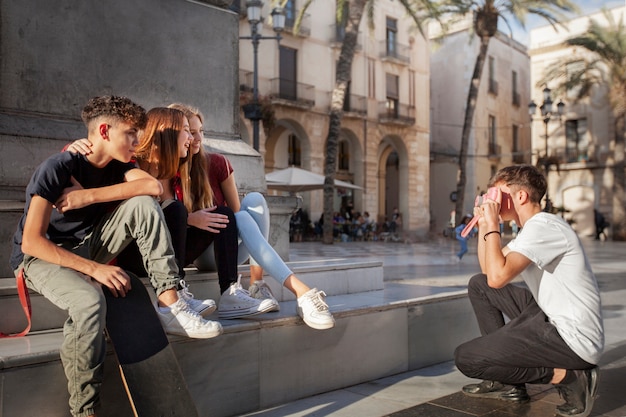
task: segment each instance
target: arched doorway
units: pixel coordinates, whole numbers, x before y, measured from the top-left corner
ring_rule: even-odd
[[[381,142],[378,161],[379,165],[378,174],[378,215],[377,220],[379,223],[384,222],[386,216],[390,216],[394,208],[398,208],[403,217],[403,224],[406,224],[408,209],[408,205],[407,192],[401,192],[408,190],[408,175],[406,151],[400,138],[390,136],[386,138]]]
[[[385,209],[384,214],[391,214],[395,208],[399,207],[399,191],[398,187],[399,179],[399,157],[397,152],[394,149],[387,157],[385,170],[386,174],[385,179],[385,200],[384,198]]]

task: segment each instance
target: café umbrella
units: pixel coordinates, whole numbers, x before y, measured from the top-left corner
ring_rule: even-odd
[[[299,192],[323,189],[325,176],[303,169],[295,167],[290,167],[269,173],[265,176],[268,189],[271,189],[295,193]],[[351,183],[335,179],[335,187],[349,189],[363,189]]]

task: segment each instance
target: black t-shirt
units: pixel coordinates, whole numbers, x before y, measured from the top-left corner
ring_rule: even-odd
[[[38,195],[53,204],[58,200],[64,189],[72,186],[71,177],[75,178],[84,189],[103,187],[120,183],[125,181],[124,175],[129,170],[135,167],[133,163],[124,163],[114,160],[102,168],[97,168],[90,163],[84,155],[67,152],[61,152],[50,157],[39,166],[34,173],[26,189],[26,198],[24,214],[20,220],[13,238],[13,249],[10,262],[13,271],[19,266],[23,259],[21,247],[24,224],[31,200],[34,195]],[[85,237],[100,220],[102,216],[118,204],[117,202],[91,204],[86,207],[61,214],[56,210],[52,211],[49,225],[47,231],[47,236],[53,243],[69,242],[77,244]]]

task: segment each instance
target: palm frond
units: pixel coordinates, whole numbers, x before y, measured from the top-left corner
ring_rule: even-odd
[[[305,0],[305,1],[302,7],[299,11],[296,17],[293,28],[292,33],[296,36],[299,32],[303,18],[304,17],[307,10],[311,4],[313,0]],[[286,5],[287,1],[287,0],[283,1]]]
[[[600,88],[608,92],[608,98],[615,114],[620,115],[626,111],[626,37],[623,20],[616,21],[610,11],[605,9],[603,14],[606,22],[600,22],[591,18],[586,32],[568,39],[564,44],[570,47],[579,48],[587,52],[584,58],[568,58],[557,61],[548,67],[540,83],[557,82],[556,91],[576,91],[576,101],[594,94],[594,88]],[[574,64],[583,61],[583,66]]]

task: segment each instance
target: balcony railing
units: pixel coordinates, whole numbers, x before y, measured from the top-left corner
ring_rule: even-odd
[[[345,96],[344,104],[343,108],[344,112],[355,114],[361,116],[367,115],[367,101],[366,97],[352,94]]]
[[[518,151],[513,151],[512,158],[513,163],[518,164],[522,164],[527,163],[524,152]]]
[[[390,108],[387,101],[383,102],[379,102],[378,109],[379,123],[389,123],[394,124],[411,125],[415,124],[415,107],[404,104],[399,104],[394,108]]]
[[[489,79],[489,81],[488,92],[492,94],[497,95],[498,93],[498,82],[494,79]]]
[[[300,25],[299,30],[296,36],[309,37],[311,32],[311,18],[309,13],[305,13],[302,18]],[[296,11],[292,16],[286,16],[285,23],[285,31],[292,32],[295,25],[296,19],[300,11]]]
[[[275,78],[270,80],[270,89],[269,93],[273,100],[282,100],[298,106],[309,107],[309,108],[315,105],[315,90],[314,86],[280,78]]]
[[[521,100],[520,93],[516,92],[513,92],[512,99],[512,104],[519,107],[521,104]]]
[[[489,143],[488,146],[488,158],[491,159],[500,159],[501,155],[501,145],[494,143]]]
[[[409,46],[403,45],[385,40],[380,42],[380,56],[382,60],[391,59],[403,63],[409,63]]]

